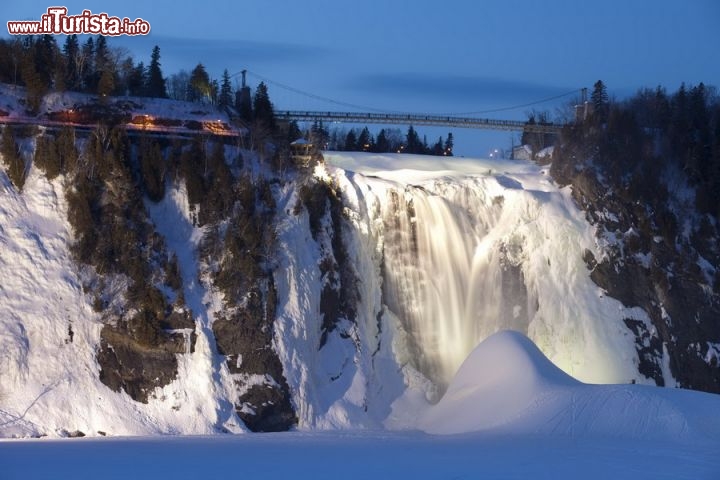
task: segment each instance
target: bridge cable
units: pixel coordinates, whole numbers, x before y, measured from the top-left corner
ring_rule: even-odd
[[[370,111],[378,113],[409,115],[423,115],[405,111],[381,109],[344,102],[332,99],[304,91],[270,79],[254,72],[247,70],[247,73],[265,82],[303,96],[330,103],[363,111]],[[484,110],[463,112],[454,112],[436,113],[428,114],[435,116],[449,116],[476,115],[501,112],[506,111],[529,107],[565,97],[579,92],[583,89],[574,89],[567,92],[535,101],[512,106]],[[239,73],[231,75],[233,76],[238,75]]]
[[[335,100],[325,97],[300,90],[290,86],[277,82],[253,72],[247,70],[247,73],[267,83],[274,85],[292,92],[318,100],[341,106],[353,108],[362,111],[373,111],[379,113],[403,113],[401,112],[394,112],[390,110],[357,105],[345,102]]]

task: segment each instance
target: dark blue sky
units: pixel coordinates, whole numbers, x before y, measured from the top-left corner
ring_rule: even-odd
[[[226,67],[232,74],[245,68],[273,80],[315,94],[381,110],[444,113],[481,111],[528,103],[605,80],[611,94],[621,98],[643,86],[664,85],[674,91],[682,82],[720,85],[720,2],[713,0],[617,0],[595,1],[565,0],[415,0],[411,2],[390,0],[336,1],[314,0],[228,0],[193,2],[193,8],[183,8],[183,1],[126,0],[114,3],[90,0],[61,2],[74,15],[85,9],[133,19],[141,16],[153,26],[150,37],[124,37],[110,43],[127,47],[138,58],[147,61],[153,44],[160,44],[164,72],[168,75],[182,68],[190,70],[201,60],[217,78]],[[1,20],[38,19],[51,4],[35,0],[3,2]],[[295,95],[270,84],[272,101],[282,108],[334,109],[339,107]],[[522,118],[528,107],[495,114],[498,118]],[[536,106],[554,112],[565,100]],[[508,133],[496,140],[507,144]],[[257,77],[249,77],[252,84],[258,83]]]

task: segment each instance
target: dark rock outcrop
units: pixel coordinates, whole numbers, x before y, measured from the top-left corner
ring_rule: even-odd
[[[556,148],[551,173],[558,183],[572,186],[573,198],[607,244],[604,258],[596,259],[589,251],[583,256],[592,280],[610,296],[619,300],[627,307],[639,307],[648,314],[651,324],[635,319],[626,319],[625,324],[634,335],[640,363],[639,372],[660,385],[664,385],[662,366],[665,361],[681,387],[720,393],[720,369],[707,360],[710,344],[720,341],[720,294],[717,279],[708,278],[707,272],[720,265],[717,227],[711,224],[701,215],[675,207],[657,173],[643,177],[641,172],[630,172],[623,176],[608,174],[610,167],[593,159],[593,151],[591,140],[572,138],[578,133],[566,132],[565,143]],[[702,263],[716,267],[701,268]]]

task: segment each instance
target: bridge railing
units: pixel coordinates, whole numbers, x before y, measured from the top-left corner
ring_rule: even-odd
[[[348,123],[391,124],[405,124],[484,129],[521,131],[537,133],[558,133],[564,125],[551,123],[535,124],[529,124],[522,121],[467,117],[409,114],[337,112],[303,111],[275,111],[276,117],[282,120],[343,122]]]

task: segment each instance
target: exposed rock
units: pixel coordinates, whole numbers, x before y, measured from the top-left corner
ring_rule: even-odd
[[[699,251],[717,263],[717,237],[709,224],[699,225],[707,231],[688,240],[681,238],[678,229],[679,220],[670,208],[660,200],[657,205],[647,204],[632,196],[629,189],[603,178],[597,166],[578,163],[576,159],[559,156],[550,170],[560,184],[572,184],[573,198],[586,213],[587,220],[598,227],[598,234],[611,239],[600,262],[587,250],[583,258],[590,271],[591,279],[611,297],[616,298],[628,307],[640,307],[647,313],[652,323],[652,328],[637,320],[626,319],[625,324],[633,332],[640,362],[639,372],[661,385],[665,384],[662,371],[663,347],[667,348],[668,362],[672,374],[681,387],[720,393],[720,370],[705,360],[708,349],[707,342],[717,342],[720,338],[720,292],[704,276],[698,265]]]
[[[238,409],[238,414],[249,429],[255,432],[269,432],[286,431],[298,422],[285,387],[284,389],[269,385],[253,385],[248,392],[241,396],[240,402],[252,408]]]
[[[186,340],[182,334],[171,334],[163,332],[156,344],[152,345],[143,344],[133,339],[130,335],[106,324],[101,333],[101,344],[96,356],[101,367],[100,380],[111,389],[118,392],[122,389],[135,400],[146,404],[149,396],[154,389],[169,384],[177,375],[177,361],[176,354],[185,353]]]

